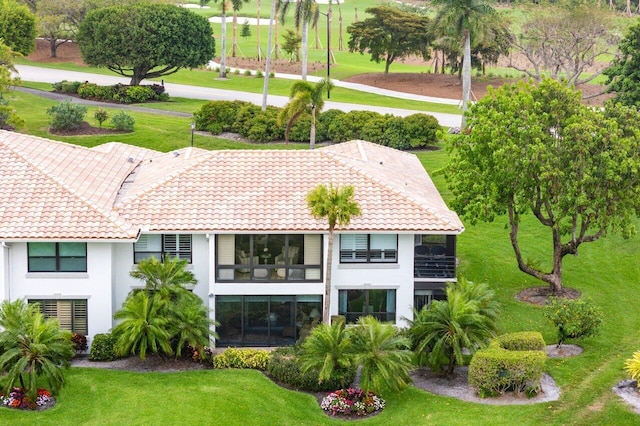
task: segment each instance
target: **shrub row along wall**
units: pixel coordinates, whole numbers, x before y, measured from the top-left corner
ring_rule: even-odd
[[[76,95],[84,99],[122,103],[141,103],[149,101],[165,101],[169,98],[165,91],[164,86],[155,84],[151,85],[144,85],[132,86],[121,84],[106,86],[101,86],[93,83],[76,81],[70,82],[65,80],[53,84],[54,92]]]
[[[440,137],[440,126],[434,117],[426,114],[418,113],[404,118],[368,111],[357,111],[345,112],[333,109],[320,113],[317,119],[316,136],[317,141],[343,142],[348,140],[361,139],[402,150],[431,146],[436,144]],[[270,106],[263,112],[260,107],[244,101],[210,101],[194,113],[194,122],[197,130],[207,131],[215,135],[225,132],[234,132],[254,142],[266,142],[283,139],[286,123],[278,126],[277,117],[280,109]],[[307,113],[301,116],[291,128],[290,141],[309,142],[311,115]]]
[[[535,396],[540,391],[540,383],[545,366],[547,357],[544,351],[545,344],[541,334],[537,332],[523,332],[503,335],[494,340],[487,349],[479,350],[474,356],[470,364],[468,377],[469,383],[481,397],[498,396],[506,391],[523,392],[528,396]]]

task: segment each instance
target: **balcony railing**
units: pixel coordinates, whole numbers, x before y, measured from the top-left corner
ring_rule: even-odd
[[[416,256],[414,259],[414,278],[455,278],[456,274],[456,261],[455,256]]]

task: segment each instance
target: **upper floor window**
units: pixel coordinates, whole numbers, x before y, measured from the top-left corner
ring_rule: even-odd
[[[28,272],[87,272],[87,248],[86,243],[68,242],[63,243],[44,242],[28,243]]]
[[[58,319],[61,330],[67,330],[84,335],[88,335],[87,316],[87,300],[65,300],[45,299],[43,300],[29,299],[27,303],[32,304],[36,303],[40,305],[40,310],[47,319],[52,318]]]
[[[138,263],[141,260],[154,257],[162,261],[165,256],[176,257],[187,260],[189,264],[192,263],[192,234],[145,234],[140,236],[138,240],[134,245],[134,263]]]
[[[397,235],[393,234],[340,234],[340,261],[343,263],[368,263],[391,262],[397,262]]]

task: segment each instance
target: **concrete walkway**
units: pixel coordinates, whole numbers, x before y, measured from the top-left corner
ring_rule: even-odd
[[[24,81],[55,83],[63,80],[74,81],[90,81],[97,84],[106,85],[121,83],[127,84],[131,81],[127,78],[115,76],[53,69],[22,65],[16,65],[19,77]],[[179,84],[165,82],[166,91],[170,96],[206,100],[240,100],[250,102],[258,105],[262,105],[262,94]],[[434,116],[442,126],[452,127],[460,125],[461,115],[410,110],[406,109],[337,102],[327,99],[324,110],[333,109],[341,110],[346,112],[354,110],[365,110],[404,117],[419,112],[423,112]],[[350,88],[357,90],[389,96],[393,95],[398,98],[431,101],[438,98],[420,97],[416,98],[417,95],[413,95],[344,82],[334,81],[337,86]],[[268,95],[268,104],[279,107],[284,106],[289,100],[287,96]],[[276,74],[276,77],[287,78],[282,76],[286,75]],[[299,76],[287,75],[292,78],[299,78]]]

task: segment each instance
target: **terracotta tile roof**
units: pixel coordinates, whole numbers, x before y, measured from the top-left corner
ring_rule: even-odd
[[[423,231],[458,233],[464,229],[456,214],[448,209],[416,156],[362,141],[354,141],[315,150],[244,150],[212,151],[190,148],[164,153],[117,143],[106,144],[90,149],[30,136],[0,131],[0,228],[0,239],[135,239],[139,231],[182,232],[326,231],[326,221],[311,218],[306,203],[306,194],[319,184],[352,185],[364,215],[352,219],[351,224],[342,230],[365,232],[372,231],[408,232]]]
[[[364,215],[353,218],[346,231],[421,231],[462,232],[463,226],[456,214],[448,209],[416,156],[363,141],[355,141],[312,151],[270,151],[244,150],[222,151],[181,150],[178,156],[172,153],[146,161],[140,167],[139,174],[120,196],[116,208],[127,220],[140,225],[144,231],[182,231],[190,230],[214,232],[289,231],[324,231],[327,227],[326,222],[311,218],[306,203],[306,194],[320,183],[339,185],[354,185],[356,196]]]
[[[138,148],[122,146],[115,150],[96,150],[0,130],[0,239],[37,239],[41,238],[70,239],[131,239],[137,236],[138,228],[123,220],[110,209],[121,182],[135,165],[126,160],[131,156],[146,156]]]

